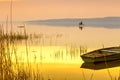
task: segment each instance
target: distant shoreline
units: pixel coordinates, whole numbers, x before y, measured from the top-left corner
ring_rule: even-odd
[[[31,24],[42,25],[55,26],[59,26],[74,27],[79,25],[77,24],[81,21],[83,21],[85,27],[86,26],[98,27],[111,28],[120,28],[120,17],[105,17],[101,18],[70,18],[56,19],[41,20],[35,20],[25,21],[26,23]]]

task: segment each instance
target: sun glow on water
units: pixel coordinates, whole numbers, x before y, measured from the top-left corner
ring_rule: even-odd
[[[28,53],[26,53],[26,46],[18,46],[17,49],[17,58],[18,62],[28,62],[33,63],[31,62],[37,63],[41,63],[39,62],[44,63],[82,63],[82,60],[80,58],[80,49],[77,47],[72,47],[56,46],[32,46],[28,47]],[[13,53],[12,57],[12,61],[14,62],[16,61],[16,57]]]

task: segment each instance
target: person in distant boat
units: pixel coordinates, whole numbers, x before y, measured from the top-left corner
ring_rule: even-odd
[[[82,21],[79,23],[79,29],[83,30],[81,29],[83,29],[83,25],[84,25]]]

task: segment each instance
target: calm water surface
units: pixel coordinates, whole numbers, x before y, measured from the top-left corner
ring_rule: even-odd
[[[114,46],[119,46],[120,39],[119,35],[120,31],[120,29],[111,29],[101,28],[85,27],[82,31],[77,27],[63,27],[59,26],[53,27],[42,25],[26,25],[26,29],[28,34],[34,34],[38,36],[39,34],[39,38],[30,40],[27,44],[28,55],[26,55],[26,47],[23,41],[23,44],[19,43],[16,44],[17,54],[18,63],[19,61],[21,64],[21,68],[25,69],[25,70],[29,70],[29,68],[26,69],[26,68],[29,62],[30,68],[30,70],[36,73],[40,73],[41,77],[40,76],[39,80],[119,80],[120,78],[120,68],[119,66],[120,62],[115,62],[107,63],[107,65],[104,63],[93,65],[95,64],[84,64],[84,63],[80,57],[80,53],[81,53],[80,49],[82,48],[83,50],[85,49],[88,51],[87,52],[100,48]],[[16,27],[13,29],[23,32],[21,31],[23,30]],[[15,56],[13,55],[12,61],[14,62],[15,60]],[[84,53],[83,51],[82,55]]]

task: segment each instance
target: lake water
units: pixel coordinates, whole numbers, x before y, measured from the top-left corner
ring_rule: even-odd
[[[82,48],[87,50],[87,52],[97,49],[105,47],[116,46],[120,46],[120,36],[119,38],[120,29],[109,29],[105,28],[89,27],[84,27],[82,31],[77,27],[67,27],[57,26],[55,27],[43,25],[31,25],[27,24],[26,27],[27,33],[30,34],[35,34],[37,37],[39,34],[39,38],[33,39],[28,41],[26,49],[26,45],[24,45],[24,40],[23,43],[17,43],[16,46],[17,60],[20,64],[18,65],[22,68],[20,69],[25,69],[26,72],[30,70],[30,72],[34,72],[34,75],[38,75],[38,72],[40,75],[36,78],[35,76],[31,77],[36,80],[38,79],[39,80],[119,80],[120,78],[120,62],[113,62],[109,63],[97,64],[96,65],[92,64],[84,64],[84,63],[80,57],[80,53],[81,53],[80,49]],[[19,28],[15,27],[14,26],[14,31],[19,31],[22,33],[23,30]],[[12,56],[12,60],[13,62],[17,61],[15,60],[16,55],[14,55]],[[27,49],[27,53],[26,55],[26,51]],[[28,66],[29,64],[30,68]]]

